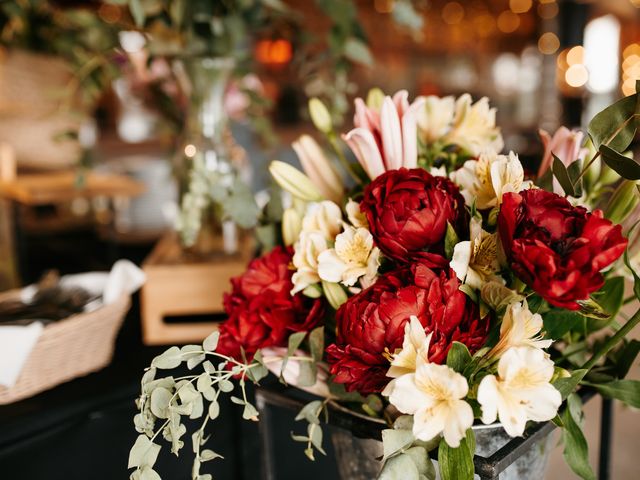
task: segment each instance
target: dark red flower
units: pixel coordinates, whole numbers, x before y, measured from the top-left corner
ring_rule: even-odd
[[[362,393],[380,392],[390,380],[386,375],[390,365],[387,355],[402,347],[405,325],[411,315],[416,315],[428,333],[433,333],[429,351],[430,362],[443,363],[453,341],[464,343],[473,353],[485,343],[488,327],[488,318],[480,319],[478,307],[459,289],[460,283],[453,270],[433,271],[422,263],[416,263],[411,266],[382,275],[374,285],[349,299],[337,312],[337,341],[327,348],[328,360],[336,382],[345,384],[348,391],[358,391]]]
[[[324,310],[320,299],[314,300],[299,294],[293,296],[289,293],[293,287],[291,280],[292,272],[289,267],[292,255],[290,250],[281,247],[277,247],[269,253],[252,261],[243,275],[232,279],[232,293],[225,294],[224,303],[226,312],[229,317],[220,327],[219,352],[239,359],[241,346],[250,358],[259,348],[286,345],[289,334],[293,332],[311,330],[322,321]]]
[[[444,257],[444,240],[448,221],[462,235],[466,229],[468,221],[464,201],[457,186],[446,178],[432,176],[422,168],[410,169],[401,168],[397,170],[390,170],[376,178],[364,191],[364,197],[360,205],[367,218],[377,246],[386,256],[401,262],[419,259],[431,267],[445,267],[449,263]]]
[[[511,268],[519,278],[550,303],[555,306],[574,310],[579,309],[577,301],[587,299],[591,293],[601,288],[605,280],[600,271],[618,259],[626,247],[627,241],[622,235],[620,225],[614,225],[604,218],[600,210],[589,213],[584,207],[573,207],[565,197],[539,189],[531,189],[516,193],[504,194],[498,220],[498,227],[502,246]]]

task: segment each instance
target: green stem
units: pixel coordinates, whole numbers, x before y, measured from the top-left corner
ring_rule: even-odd
[[[630,296],[625,299],[624,298],[623,305],[626,305],[636,300],[638,298],[634,295],[630,295]]]
[[[581,368],[589,370],[605,355],[621,340],[640,322],[640,310],[638,310],[625,325],[620,328],[617,332],[606,341],[598,351],[594,353],[590,360],[585,363]]]

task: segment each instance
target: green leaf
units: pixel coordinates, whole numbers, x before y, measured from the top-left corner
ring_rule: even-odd
[[[380,474],[377,480],[420,480],[420,475],[417,467],[411,456],[402,454],[394,457],[386,461]]]
[[[628,120],[636,114],[638,94],[636,93],[620,100],[606,108],[594,116],[588,126],[588,132],[597,150],[603,144],[607,144],[612,149],[619,152],[624,151],[629,145],[633,139],[637,128],[637,123],[633,120]]]
[[[132,16],[137,26],[140,27],[144,26],[145,20],[145,12],[144,8],[142,4],[142,0],[129,0],[129,8]]]
[[[227,380],[223,380],[221,381],[220,381],[218,386],[221,392],[228,393],[234,390],[234,385],[231,381]]]
[[[142,468],[139,480],[161,480],[161,478],[158,473],[153,470],[152,468],[146,466]]]
[[[226,214],[240,226],[243,228],[251,228],[256,225],[260,210],[257,205],[253,194],[250,188],[238,179],[234,184],[229,196],[224,202],[223,207]]]
[[[583,316],[594,319],[599,320],[609,320],[611,316],[602,308],[603,307],[591,297],[585,300],[581,300],[577,301],[580,307],[579,311]]]
[[[625,281],[624,277],[618,276],[609,278],[598,292],[593,295],[597,302],[607,314],[614,317],[618,313],[622,305],[624,298]]]
[[[640,163],[636,162],[633,158],[630,158],[605,145],[601,145],[599,151],[606,165],[607,165],[622,177],[628,180],[636,180],[640,179]]]
[[[628,405],[635,408],[640,408],[640,381],[636,380],[617,380],[604,384],[588,384],[594,387],[603,395],[607,397],[619,400]]]
[[[172,369],[178,367],[182,362],[183,357],[180,348],[173,346],[160,355],[154,358],[150,366],[160,369]]]
[[[463,344],[459,342],[454,341],[449,351],[447,356],[446,365],[448,366],[457,372],[462,373],[467,365],[472,361],[471,355],[467,347]]]
[[[204,350],[214,352],[217,347],[220,334],[217,330],[213,332],[204,340],[203,345]]]
[[[552,169],[553,174],[558,181],[560,185],[563,189],[566,195],[576,197],[577,195],[567,169],[561,159],[559,159],[556,155],[552,153],[553,156]]]
[[[580,382],[589,371],[585,369],[579,369],[571,372],[571,377],[559,378],[553,383],[553,387],[557,389],[561,394],[564,401],[576,388]]]
[[[633,292],[638,300],[640,300],[640,277],[636,271],[631,264],[629,259],[628,252],[628,247],[624,253],[624,262],[627,267],[631,272],[633,276],[634,280]]]
[[[436,471],[433,463],[429,456],[427,449],[422,446],[415,446],[406,450],[403,454],[410,457],[416,466],[420,476],[420,480],[435,480],[436,476]]]
[[[210,376],[207,372],[203,372],[203,373],[199,375],[196,385],[199,392],[204,392],[210,389],[212,384],[212,380]]]
[[[323,403],[321,400],[315,400],[305,405],[300,411],[295,418],[296,421],[305,420],[309,423],[315,424],[319,423],[319,414],[321,410]]]
[[[252,420],[257,421],[257,420],[259,413],[255,407],[251,404],[247,402],[244,407],[243,412],[243,419],[248,420]]]
[[[161,448],[160,446],[154,443],[145,435],[139,435],[136,440],[130,452],[128,462],[128,468],[142,467],[144,466],[153,467],[156,461]]]
[[[440,442],[438,453],[438,461],[442,480],[473,480],[474,476],[474,469],[473,458],[475,451],[475,437],[472,429],[468,429],[465,438],[461,440],[459,447],[455,448],[450,447],[445,440]]]
[[[581,177],[582,168],[583,164],[581,159],[577,159],[570,164],[567,168],[567,172],[569,176],[575,192],[575,197],[581,197],[583,193],[583,177]]]
[[[567,333],[579,327],[583,324],[584,318],[579,312],[560,309],[554,309],[542,315],[544,327],[546,333],[546,337],[556,340],[562,338]]]
[[[344,45],[344,54],[346,58],[353,62],[362,64],[368,66],[373,63],[373,58],[368,46],[360,40],[351,36],[346,41]]]
[[[640,350],[640,341],[633,339],[624,345],[612,356],[616,367],[615,373],[620,378],[624,378],[628,373]]]
[[[247,369],[247,376],[252,382],[257,383],[269,374],[269,369],[264,365],[261,353],[259,349],[255,354],[253,359],[254,363],[251,368]]]
[[[314,447],[324,455],[326,455],[326,453],[322,447],[322,442],[323,434],[322,429],[319,425],[309,424],[307,430],[310,441]]]
[[[216,401],[212,401],[209,406],[208,413],[209,416],[211,420],[212,420],[216,419],[219,415],[220,411],[220,407],[218,402]]]
[[[460,240],[455,230],[451,224],[447,221],[447,227],[445,237],[445,245],[444,243],[445,256],[447,259],[451,259],[453,255],[455,245],[460,242]]]
[[[303,331],[301,332],[297,332],[289,336],[288,345],[287,356],[293,356],[300,345],[308,333]]]
[[[596,478],[588,460],[588,446],[581,428],[574,416],[572,414],[569,404],[562,414],[561,418],[564,425],[564,457],[567,463],[576,474],[585,480],[595,480]],[[574,393],[568,397],[568,403],[577,404],[580,400]]]

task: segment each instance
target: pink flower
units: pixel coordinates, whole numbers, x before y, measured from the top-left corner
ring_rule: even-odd
[[[554,154],[567,166],[578,159],[584,160],[589,150],[581,147],[584,134],[578,130],[570,130],[562,125],[555,133],[552,138],[548,132],[540,129],[539,134],[543,143],[545,151],[538,173],[539,179],[545,172],[551,168],[553,158],[552,153]],[[554,191],[556,190],[554,185]]]
[[[359,97],[355,101],[354,129],[347,133],[343,138],[355,154],[368,176],[373,179],[387,171],[402,168],[415,168],[417,164],[417,120],[416,116],[425,99],[419,99],[409,104],[407,90],[401,90],[392,97],[385,96],[379,108],[367,104]]]

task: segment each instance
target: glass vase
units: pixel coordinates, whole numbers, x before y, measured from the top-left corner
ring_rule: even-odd
[[[204,257],[235,254],[238,249],[238,229],[236,224],[224,216],[222,202],[237,178],[233,157],[239,150],[232,138],[224,105],[225,93],[236,62],[230,57],[188,57],[180,60],[176,65],[176,74],[188,98],[187,112],[179,146],[176,151],[175,167],[180,193],[180,211],[177,224],[183,246],[189,253]]]

